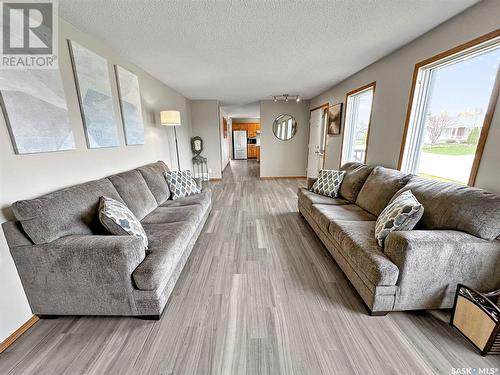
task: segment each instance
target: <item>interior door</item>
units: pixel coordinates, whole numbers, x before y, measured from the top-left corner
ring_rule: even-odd
[[[308,149],[307,177],[317,177],[320,169],[323,168],[325,153],[325,146],[326,118],[327,112],[326,107],[322,107],[310,112],[310,127]]]

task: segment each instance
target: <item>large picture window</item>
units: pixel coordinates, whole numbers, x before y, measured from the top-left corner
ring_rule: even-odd
[[[413,173],[426,177],[463,184],[473,185],[492,114],[498,95],[498,83],[500,52],[500,37],[470,44],[462,50],[426,63],[417,64],[414,79],[413,98],[409,112],[402,156],[400,162],[400,169],[406,172]]]
[[[371,115],[373,99],[375,88],[375,82],[368,85],[348,93],[346,97],[346,111],[345,124],[343,136],[342,149],[341,164],[354,161],[365,163],[367,148]]]

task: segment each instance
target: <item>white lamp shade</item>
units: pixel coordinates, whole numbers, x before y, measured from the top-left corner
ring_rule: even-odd
[[[180,112],[179,111],[171,110],[160,111],[160,117],[161,125],[168,126],[180,126],[181,124]]]

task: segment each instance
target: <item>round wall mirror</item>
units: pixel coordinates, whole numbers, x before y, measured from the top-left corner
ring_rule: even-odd
[[[294,136],[297,130],[297,123],[294,117],[290,115],[286,114],[282,114],[275,119],[273,125],[273,132],[275,136],[279,139],[284,141],[289,140]]]

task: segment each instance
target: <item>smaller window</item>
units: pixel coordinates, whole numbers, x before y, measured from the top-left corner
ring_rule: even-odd
[[[364,163],[366,160],[366,154],[369,131],[375,86],[375,82],[368,85],[347,94],[346,101],[346,115],[344,132],[343,136],[341,164],[354,161]]]

